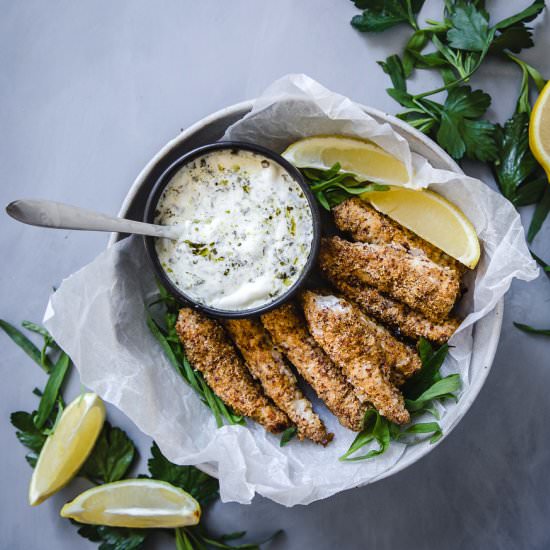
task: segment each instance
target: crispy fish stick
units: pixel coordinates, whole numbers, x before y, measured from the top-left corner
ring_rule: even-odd
[[[327,264],[332,264],[332,268],[339,278],[347,279],[355,278],[399,300],[433,320],[439,320],[447,317],[458,296],[460,288],[459,278],[454,270],[440,266],[424,256],[415,256],[399,245],[374,245],[363,243],[351,243],[338,237],[323,239],[319,259],[321,269],[325,271]]]
[[[428,256],[432,261],[440,265],[456,269],[460,275],[467,270],[462,264],[442,251],[380,212],[364,201],[358,198],[351,198],[338,205],[332,210],[336,224],[341,231],[349,233],[357,241],[373,244],[397,244],[413,251],[417,250]]]
[[[336,365],[340,367],[354,387],[357,395],[361,401],[371,403],[381,415],[398,424],[410,422],[410,416],[404,405],[404,398],[397,388],[390,382],[386,366],[386,353],[378,341],[378,332],[373,330],[365,315],[353,304],[337,296],[325,295],[306,290],[302,296],[304,311],[311,334]]]
[[[423,337],[435,343],[442,344],[449,340],[460,324],[460,320],[454,316],[437,322],[429,319],[420,313],[413,310],[406,305],[384,295],[374,288],[357,281],[347,281],[338,277],[332,268],[332,264],[325,264],[323,274],[344,296],[355,302],[369,315],[389,326],[394,330],[408,338],[417,339]]]
[[[334,365],[308,332],[304,320],[299,316],[296,306],[288,303],[261,316],[264,325],[271,335],[274,342],[283,352],[343,426],[354,431],[360,431],[366,407],[355,396],[353,388],[346,380],[340,369]]]
[[[388,374],[392,383],[399,386],[403,384],[405,380],[422,368],[420,357],[415,349],[394,337],[388,329],[378,323],[367,315],[361,315],[361,319],[367,329],[376,335],[379,344],[385,354],[385,367],[389,370]],[[357,313],[363,313],[357,309]]]
[[[190,308],[181,308],[176,328],[191,365],[202,373],[207,383],[223,402],[230,406],[239,414],[250,417],[271,432],[278,433],[291,425],[286,414],[270,402],[263,394],[261,388],[252,378],[223,329],[217,322]]]
[[[298,386],[296,378],[284,359],[281,353],[275,349],[269,335],[259,320],[253,319],[227,320],[224,325],[245,360],[246,365],[253,377],[259,380],[267,396],[271,398],[276,405],[287,414],[290,419],[297,427],[297,434],[300,439],[308,438],[319,444],[325,445],[332,440],[333,434],[328,433],[322,421],[313,411],[311,402],[305,397]]]

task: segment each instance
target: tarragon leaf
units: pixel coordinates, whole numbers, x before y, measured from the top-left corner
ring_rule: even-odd
[[[71,364],[69,356],[62,351],[52,370],[45,387],[40,401],[37,414],[34,420],[36,427],[41,429],[49,418],[53,411],[58,398],[61,387],[69,370]]]
[[[426,390],[418,397],[414,400],[408,399],[405,400],[406,408],[411,412],[420,410],[435,399],[439,399],[450,396],[460,389],[461,384],[459,374],[452,374],[439,380]]]
[[[529,22],[535,19],[542,11],[545,7],[545,0],[535,0],[532,4],[520,12],[501,21],[495,25],[495,29],[504,29],[518,24],[519,23],[524,23]]]
[[[443,433],[439,423],[435,422],[428,422],[426,423],[418,423],[411,425],[399,432],[395,439],[400,440],[404,439],[408,436],[415,434],[430,435],[429,440],[432,445],[442,437]],[[413,444],[421,442],[425,440],[425,438],[418,438],[415,440],[406,442],[409,444]]]
[[[348,450],[338,459],[342,461],[357,461],[371,458],[384,453],[389,447],[391,438],[390,429],[390,422],[379,414],[375,409],[368,409],[365,413],[363,430],[358,434]],[[352,456],[358,451],[372,442],[376,441],[379,448],[372,449],[365,454],[357,456]]]
[[[527,234],[527,240],[530,244],[538,233],[544,222],[550,212],[550,185],[547,185],[543,195],[536,207]]]
[[[550,265],[548,264],[541,258],[531,251],[531,254],[537,263],[543,270],[550,279]]]
[[[532,326],[520,323],[514,322],[515,327],[527,333],[535,334],[539,335],[550,336],[550,329],[539,329],[532,327]]]
[[[291,426],[284,431],[281,436],[280,443],[280,447],[284,447],[287,444],[295,437],[297,433],[297,429],[295,426]]]
[[[432,346],[426,339],[421,338],[416,346],[419,353],[422,364],[421,370],[408,379],[402,388],[402,393],[406,398],[414,400],[427,390],[442,378],[440,372],[441,367],[448,353],[449,345],[444,344],[435,351]]]
[[[41,352],[36,345],[27,338],[24,334],[11,324],[5,321],[0,319],[0,326],[4,331],[12,340],[16,344],[32,359],[48,373],[51,368],[51,362],[47,359],[43,362],[43,358]]]

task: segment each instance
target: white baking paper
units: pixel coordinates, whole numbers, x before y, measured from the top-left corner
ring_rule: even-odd
[[[405,446],[394,442],[387,453],[374,459],[356,463],[343,463],[338,461],[356,435],[341,427],[330,413],[316,400],[314,405],[336,438],[326,449],[309,442],[293,441],[282,449],[278,439],[250,421],[248,427],[228,426],[218,429],[210,412],[171,367],[145,325],[145,307],[156,295],[154,280],[140,238],[129,238],[109,248],[88,265],[65,280],[52,298],[45,316],[45,323],[59,344],[72,358],[80,373],[82,383],[127,414],[143,432],[155,439],[164,454],[175,463],[198,465],[219,477],[222,500],[249,503],[256,492],[286,506],[309,503],[350,488],[371,482],[389,470],[398,468]],[[274,83],[256,102],[252,112],[229,129],[225,137],[258,143],[280,151],[298,137],[317,134],[347,134],[369,138],[405,162],[410,172],[409,187],[429,186],[458,205],[475,225],[483,247],[483,255],[461,306],[466,318],[452,341],[454,347],[444,367],[445,372],[460,372],[463,382],[462,396],[458,403],[442,408],[442,424],[444,431],[460,417],[460,410],[468,401],[473,323],[491,311],[515,278],[530,280],[537,276],[538,270],[527,249],[519,216],[511,204],[480,181],[458,174],[432,168],[426,160],[411,152],[407,142],[387,124],[380,124],[347,98],[331,92],[304,75],[290,75]]]

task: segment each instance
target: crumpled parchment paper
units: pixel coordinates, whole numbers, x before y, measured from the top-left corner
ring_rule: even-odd
[[[336,439],[326,449],[309,442],[293,441],[282,449],[278,439],[250,421],[248,427],[228,426],[217,429],[212,415],[169,364],[145,323],[144,307],[155,298],[156,286],[140,238],[129,238],[109,248],[88,265],[66,279],[52,297],[45,315],[45,324],[59,344],[72,358],[80,373],[82,383],[127,414],[143,432],[155,439],[164,454],[175,463],[201,465],[219,477],[222,500],[249,503],[256,492],[284,505],[306,504],[355,486],[366,484],[397,465],[405,449],[403,444],[392,443],[388,452],[371,460],[355,463],[343,463],[338,461],[356,435],[342,427],[317,399],[314,404]],[[415,188],[429,186],[459,206],[474,224],[482,243],[483,255],[461,306],[466,318],[452,340],[454,347],[443,368],[445,372],[460,372],[463,382],[462,393],[467,395],[472,344],[472,324],[492,310],[515,278],[530,280],[537,276],[538,270],[527,249],[519,216],[511,204],[480,181],[458,174],[433,168],[425,159],[410,151],[407,141],[396,134],[388,124],[380,124],[347,98],[329,91],[305,75],[289,75],[272,84],[256,102],[251,113],[228,129],[224,139],[235,139],[262,144],[280,151],[297,138],[317,134],[349,134],[371,139],[405,162],[410,174],[409,186]],[[441,424],[444,430],[466,400],[443,407]]]

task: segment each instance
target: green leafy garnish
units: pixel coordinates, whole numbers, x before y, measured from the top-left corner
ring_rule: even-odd
[[[480,52],[484,50],[489,39],[490,40],[488,19],[485,13],[481,11],[473,4],[456,4],[452,9],[448,22],[450,27],[447,33],[447,39],[450,46],[459,50],[476,51]]]
[[[538,329],[528,325],[515,322],[514,323],[515,327],[519,329],[524,332],[534,334],[548,336],[550,336],[550,329]]]
[[[550,277],[550,265],[548,264],[541,258],[531,251],[532,256],[540,267],[541,267],[548,277]]]
[[[124,477],[133,463],[136,453],[135,447],[132,441],[124,431],[105,422],[102,430],[96,442],[93,450],[80,471],[80,475],[86,477],[95,483],[107,483],[117,481]]]
[[[405,399],[405,404],[411,415],[419,415],[423,413],[428,413],[437,418],[440,418],[433,403],[448,398],[456,399],[456,393],[460,388],[460,378],[458,374],[452,374],[445,377],[441,377],[440,370],[450,347],[446,344],[435,350],[428,341],[422,338],[418,343],[417,347],[422,363],[422,369],[408,380],[401,389]],[[402,427],[392,423],[382,416],[374,409],[368,409],[365,414],[362,431],[358,434],[348,450],[339,459],[343,461],[355,461],[367,459],[384,453],[389,447],[392,441],[403,441],[410,445],[418,443],[427,439],[433,444],[442,437],[443,433],[438,422],[415,423]],[[378,445],[364,454],[356,455],[358,451],[366,446],[370,446],[373,441]],[[428,436],[411,440],[410,435],[420,435]]]
[[[135,550],[142,547],[149,532],[147,530],[139,529],[118,528],[106,526],[94,525],[83,525],[73,522],[77,525],[81,525],[78,530],[78,534],[90,541],[100,543],[99,550]]]
[[[164,316],[166,325],[163,329],[148,312],[146,320],[149,329],[162,348],[170,363],[181,376],[196,392],[201,400],[213,413],[218,427],[223,426],[224,419],[230,424],[244,425],[245,421],[243,417],[234,413],[223,402],[209,387],[200,372],[194,370],[188,361],[176,331],[177,315],[177,306],[169,302],[165,302],[165,308]]]
[[[218,489],[219,485],[217,479],[213,478],[200,470],[192,466],[179,466],[167,460],[162,454],[156,443],[153,443],[151,450],[151,457],[148,461],[148,468],[152,478],[164,481],[181,488],[191,494],[202,506],[218,498],[219,496]]]
[[[368,409],[365,414],[363,422],[363,429],[358,434],[345,454],[340,457],[340,461],[355,461],[367,459],[383,454],[389,447],[391,438],[390,427],[390,422],[379,414],[375,409]],[[359,450],[372,442],[374,439],[378,445],[378,448],[372,449],[365,454],[357,456],[351,456]]]
[[[32,451],[32,452],[26,455],[27,462],[34,468],[39,454],[46,440],[47,436],[41,430],[37,428],[33,420],[33,413],[19,411],[11,414],[10,419],[11,423],[16,429],[16,437],[21,443]]]
[[[478,120],[486,113],[491,101],[490,96],[480,90],[473,91],[467,86],[460,86],[450,90],[440,115],[441,119],[436,135],[439,143],[445,149],[455,158],[462,158],[466,153],[469,158],[484,161],[495,159],[497,152],[494,135],[495,126],[486,120]]]
[[[36,363],[48,373],[52,367],[51,362],[46,358],[44,358],[42,353],[35,344],[31,341],[20,331],[12,325],[5,321],[0,319],[0,326],[4,331],[12,340],[16,344]]]
[[[545,0],[535,0],[523,10],[493,24],[482,0],[446,0],[441,21],[427,20],[425,27],[419,27],[416,16],[423,3],[399,1],[392,2],[355,0],[355,5],[365,11],[352,19],[352,25],[361,32],[379,32],[399,23],[407,22],[413,29],[401,54],[390,55],[385,61],[379,63],[390,78],[393,86],[387,93],[405,109],[397,116],[433,138],[455,159],[468,158],[490,163],[501,192],[517,207],[532,204],[537,204],[527,235],[529,243],[533,240],[550,212],[550,192],[545,174],[529,150],[528,128],[532,90],[542,91],[545,80],[535,68],[515,55],[525,49],[533,46],[533,30],[528,24],[541,14],[545,7]],[[481,90],[472,91],[466,84],[481,67],[488,56],[499,57],[502,61],[515,63],[521,70],[521,85],[515,112],[502,126],[485,119],[490,103],[490,96]],[[416,69],[438,71],[443,84],[433,89],[414,94],[407,91],[407,81]],[[439,93],[448,93],[443,104],[430,98]],[[435,50],[425,54],[424,50],[429,44]],[[319,197],[320,201],[329,204],[325,197]]]
[[[174,464],[163,456],[157,445],[154,441],[151,450],[151,457],[148,461],[148,468],[152,478],[165,481],[186,491],[196,499],[202,507],[219,498],[219,485],[217,480],[193,466],[183,466]],[[229,545],[225,542],[243,537],[247,533],[243,531],[235,532],[217,537],[209,535],[202,525],[176,529],[176,548],[181,549],[201,550],[212,547],[227,549],[236,548],[240,549],[259,550],[260,545],[276,536],[278,532],[262,542],[238,545]]]
[[[40,398],[39,410],[31,413],[22,411],[12,413],[10,418],[20,442],[32,451],[25,456],[28,463],[34,468],[40,452],[63,410],[62,384],[70,363],[69,357],[61,351],[51,336],[41,327],[33,323],[24,322],[25,328],[42,336],[47,343],[46,350],[54,350],[58,358],[54,363],[48,355],[45,362],[39,349],[17,329],[2,321],[2,328],[39,366],[54,365],[43,392],[35,388],[33,393]],[[95,484],[114,482],[122,479],[128,474],[136,455],[135,445],[124,431],[105,423],[90,455],[78,473]],[[163,455],[154,441],[148,466],[152,478],[165,481],[190,493],[203,507],[219,497],[217,480],[193,466],[181,466],[171,463]],[[93,542],[99,543],[99,550],[136,550],[142,547],[151,530],[143,529],[117,528],[99,525],[84,525],[71,520],[78,528],[78,534]],[[276,536],[279,531],[264,541],[231,546],[226,542],[243,537],[247,533],[240,531],[218,536],[210,536],[202,525],[173,530],[176,537],[176,547],[194,550],[206,550],[211,548],[259,550],[260,545]],[[181,351],[170,348],[170,342],[178,338],[172,325],[169,334],[163,338],[176,359]],[[177,305],[165,290],[160,288],[161,301],[173,310]]]
[[[330,211],[331,208],[349,198],[366,192],[375,191],[385,191],[389,189],[389,186],[365,182],[360,182],[354,174],[345,172],[341,172],[341,164],[335,163],[329,170],[323,170],[311,168],[304,168],[300,170],[308,182],[311,190],[323,208]]]
[[[550,185],[547,184],[542,197],[536,206],[527,234],[527,240],[530,244],[539,231],[550,212]]]
[[[531,204],[533,198],[538,199],[542,190],[534,190],[534,195],[530,195],[528,190],[526,199],[524,190],[522,195],[522,190],[529,184],[528,179],[533,176],[539,167],[529,148],[528,131],[529,115],[525,112],[517,112],[502,127],[498,127],[496,134],[498,149],[498,155],[493,166],[498,185],[503,195],[515,204]],[[543,180],[544,185],[548,184]]]
[[[25,321],[21,324],[27,329],[42,336],[44,343],[42,351],[19,330],[5,321],[0,320],[0,325],[9,337],[38,365],[50,375],[43,391],[36,389],[32,392],[40,398],[37,411],[29,412],[19,411],[11,414],[11,423],[16,429],[16,436],[22,444],[29,448],[32,452],[26,455],[26,460],[33,468],[36,464],[38,455],[48,436],[52,433],[61,414],[64,406],[60,391],[70,367],[70,359],[65,353],[61,351],[51,336],[45,329],[34,323]],[[48,350],[53,350],[57,358],[54,363],[51,357],[47,355]]]
[[[297,429],[294,425],[284,430],[281,436],[280,443],[280,447],[284,447],[287,444],[295,437],[297,433]]]
[[[363,9],[363,13],[352,18],[351,24],[357,29],[363,32],[380,32],[392,27],[401,23],[407,23],[414,28],[417,28],[416,16],[422,7],[424,0],[353,0],[357,8]]]
[[[408,436],[418,434],[429,435],[429,442],[432,444],[438,441],[442,437],[443,433],[440,426],[437,422],[428,422],[426,423],[417,423],[410,426],[395,434],[394,437],[397,440],[407,440]],[[406,443],[411,444],[424,441],[425,437],[420,439],[405,441]]]
[[[457,374],[453,374],[439,380],[432,385],[416,399],[406,399],[406,408],[411,412],[416,412],[424,410],[431,402],[437,399],[441,399],[447,397],[452,397],[456,391],[460,390],[460,376]]]
[[[43,427],[48,419],[51,415],[54,408],[59,397],[59,392],[69,370],[71,364],[69,356],[65,353],[61,352],[59,357],[52,369],[40,401],[37,414],[34,420],[35,424],[39,429]]]

